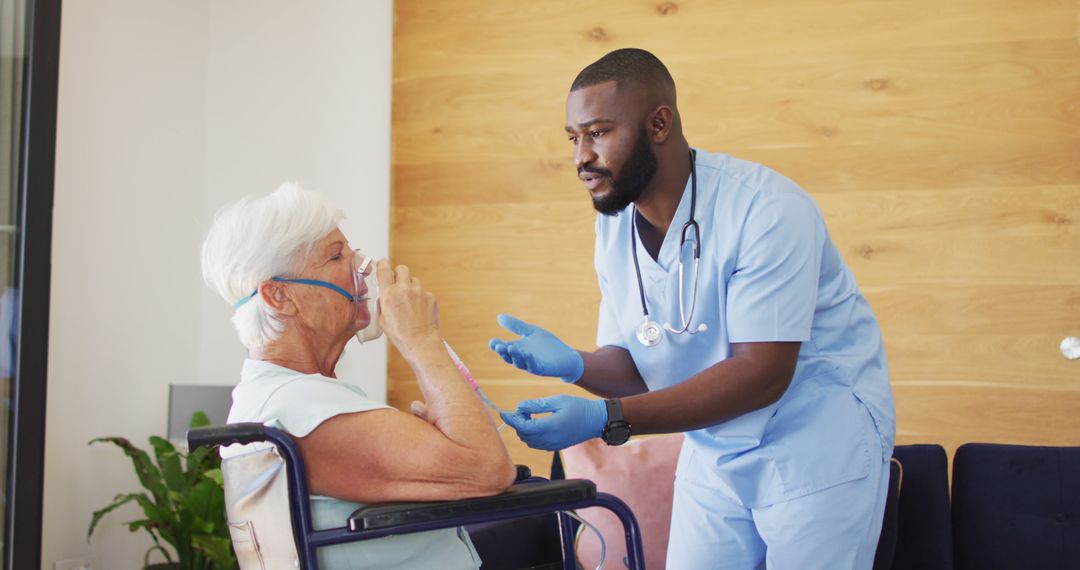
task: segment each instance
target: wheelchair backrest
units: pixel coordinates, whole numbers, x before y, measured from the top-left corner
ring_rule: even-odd
[[[250,444],[243,447],[252,451],[227,457],[222,462],[226,508],[231,539],[241,570],[256,570],[286,568],[299,568],[299,563],[291,520],[287,471],[285,462],[274,445]]]

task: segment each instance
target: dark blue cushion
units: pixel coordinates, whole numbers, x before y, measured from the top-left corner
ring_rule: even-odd
[[[1046,447],[992,444],[965,444],[956,451],[953,470],[953,526],[957,568],[963,570],[991,570],[999,568],[1080,569],[1080,447]]]
[[[892,566],[892,570],[951,570],[953,566],[953,555],[949,495],[948,470],[948,457],[943,447],[935,444],[896,445],[892,456],[900,461],[902,468],[902,479],[899,492],[897,515],[897,542]]]

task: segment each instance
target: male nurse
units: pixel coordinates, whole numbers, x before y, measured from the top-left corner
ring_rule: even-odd
[[[633,434],[686,433],[676,475],[667,567],[673,569],[870,569],[880,534],[895,432],[895,411],[883,344],[877,320],[829,235],[817,203],[795,183],[765,166],[690,146],[683,134],[673,79],[661,61],[643,49],[619,49],[585,67],[573,82],[566,103],[566,129],[578,174],[598,211],[594,262],[602,295],[595,351],[575,351],[546,330],[504,314],[498,322],[519,338],[491,341],[491,346],[505,361],[531,373],[574,383],[600,398],[592,399],[565,395],[524,401],[504,419],[530,447],[556,451],[599,436],[610,445],[621,445]]]

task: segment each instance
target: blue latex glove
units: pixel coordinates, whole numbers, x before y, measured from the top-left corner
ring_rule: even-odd
[[[498,323],[511,332],[521,336],[518,340],[508,342],[500,339],[492,339],[489,345],[504,361],[530,373],[541,376],[559,377],[565,382],[572,383],[580,379],[584,371],[584,362],[580,354],[543,328],[527,323],[509,315],[501,314],[497,317]]]
[[[518,433],[519,438],[531,448],[552,451],[560,450],[577,444],[583,441],[600,436],[608,420],[607,409],[604,400],[593,400],[567,395],[558,395],[552,397],[521,401],[515,413],[504,412],[499,416]],[[550,416],[534,419],[531,414],[537,414],[551,412]]]

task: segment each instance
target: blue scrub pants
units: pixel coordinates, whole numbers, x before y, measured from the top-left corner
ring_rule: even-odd
[[[878,451],[875,457],[881,469],[872,469],[867,476],[794,499],[760,508],[745,508],[720,490],[676,477],[673,512],[666,567],[670,570],[746,570],[760,568],[775,570],[838,570],[871,568],[880,534],[889,479],[889,462],[878,445],[873,445]]]

